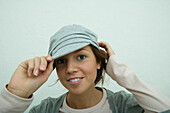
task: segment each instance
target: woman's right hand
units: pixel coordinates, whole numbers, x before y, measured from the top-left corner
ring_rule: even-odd
[[[12,76],[12,77],[7,87],[8,90],[12,93],[16,95],[24,98],[28,98],[30,96],[40,87],[45,83],[52,72],[53,70],[53,65],[54,61],[53,61],[51,56],[43,56],[41,57],[36,57],[32,59],[27,60],[21,63],[16,70]]]

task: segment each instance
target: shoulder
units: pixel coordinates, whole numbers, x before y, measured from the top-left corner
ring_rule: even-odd
[[[108,89],[105,89],[107,93],[107,96],[111,98],[128,98],[132,96],[133,96],[133,95],[126,92],[122,90],[117,92],[114,92]]]
[[[122,111],[120,112],[124,111],[128,111],[129,112],[130,110],[130,113],[133,112],[138,113],[142,113],[144,111],[142,107],[139,105],[137,101],[132,94],[128,93],[124,91],[113,92],[113,91],[106,89],[107,95],[107,96],[111,109],[113,109],[117,108],[119,112]]]
[[[133,95],[128,93],[124,91],[113,92],[113,91],[106,89],[108,99],[110,100],[114,100],[114,102],[116,102],[121,103],[119,102],[123,103],[125,100],[127,103],[127,100],[134,100],[131,102],[137,102]]]
[[[29,113],[37,113],[41,112],[46,113],[53,112],[57,112],[61,106],[64,100],[66,94],[64,94],[62,95],[57,98],[55,98],[49,97],[41,101],[41,103],[39,105],[35,106],[31,109]]]

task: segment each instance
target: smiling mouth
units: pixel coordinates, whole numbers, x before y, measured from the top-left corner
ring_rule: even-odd
[[[69,84],[76,84],[80,83],[83,79],[83,77],[79,77],[81,78],[73,78],[68,80]]]

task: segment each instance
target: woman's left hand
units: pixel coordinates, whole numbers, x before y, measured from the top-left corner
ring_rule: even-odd
[[[100,41],[102,42],[98,42],[99,46],[105,49],[106,51],[106,52],[103,50],[100,51],[107,53],[106,54],[108,55],[108,59],[111,55],[115,55],[115,54],[108,42]]]

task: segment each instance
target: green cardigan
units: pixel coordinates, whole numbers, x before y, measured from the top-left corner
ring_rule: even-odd
[[[124,91],[117,92],[115,93],[107,89],[106,90],[107,96],[110,106],[111,111],[112,109],[112,113],[143,113],[144,111],[144,109],[138,104],[136,100],[132,94],[129,94]],[[66,93],[57,98],[53,98],[49,97],[41,102],[40,104],[32,108],[29,112],[30,113],[59,113],[59,110],[63,103],[64,99],[66,95]]]

